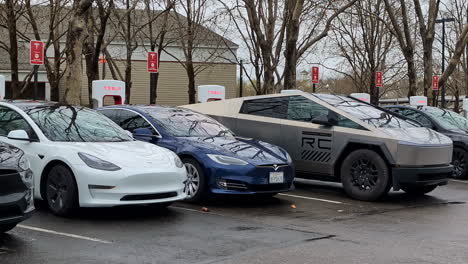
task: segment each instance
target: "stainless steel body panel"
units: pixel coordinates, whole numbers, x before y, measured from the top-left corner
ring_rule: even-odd
[[[392,167],[411,166],[409,167],[444,165],[448,166],[451,161],[452,143],[448,137],[426,128],[419,127],[392,129],[385,129],[363,121],[354,115],[330,104],[313,95],[302,93],[296,94],[279,94],[239,98],[193,105],[188,105],[184,107],[210,115],[240,135],[260,139],[280,146],[286,149],[290,154],[295,163],[297,170],[315,174],[334,176],[340,167],[339,161],[342,154],[352,144],[358,144],[377,148]],[[293,96],[301,95],[314,103],[334,112],[340,116],[357,124],[359,128],[320,125],[309,122],[290,120],[282,118],[275,118],[239,113],[244,101],[274,97]]]

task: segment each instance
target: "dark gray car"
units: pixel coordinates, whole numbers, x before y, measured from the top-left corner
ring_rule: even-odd
[[[6,232],[12,229],[20,222],[30,217],[34,210],[33,185],[33,174],[29,167],[29,163],[23,151],[6,143],[0,142],[0,233]]]

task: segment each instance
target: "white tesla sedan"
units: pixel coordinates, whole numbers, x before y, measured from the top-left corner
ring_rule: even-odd
[[[186,197],[183,191],[186,178],[186,170],[177,155],[171,151],[148,143],[134,140],[129,134],[103,115],[84,107],[77,107],[48,103],[16,101],[11,102],[0,102],[0,139],[23,150],[30,160],[31,168],[35,175],[35,198],[46,200],[52,212],[58,215],[68,215],[75,207],[108,207],[122,205],[153,204],[159,207],[167,206],[172,202]]]

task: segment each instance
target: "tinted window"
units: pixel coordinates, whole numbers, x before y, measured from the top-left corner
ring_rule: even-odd
[[[261,116],[275,118],[282,118],[282,119],[286,118],[288,109],[288,97],[273,97],[271,98],[267,98],[250,100],[244,101],[240,111],[240,113]]]
[[[27,109],[25,111],[39,127],[47,138],[52,141],[73,142],[111,142],[132,141],[133,139],[123,130],[108,118],[96,112],[84,107],[76,107],[55,105],[53,106],[43,106]]]
[[[322,116],[327,117],[330,110],[327,108],[305,97],[301,96],[290,96],[289,99],[287,119],[291,120],[307,122],[311,122],[315,118]],[[338,122],[336,126],[346,127],[351,128],[360,129],[364,129],[363,127],[349,119],[343,116],[338,114]]]
[[[232,136],[232,133],[224,126],[215,120],[202,114],[183,109],[173,108],[145,108],[145,111],[153,117],[154,121],[158,124],[158,128],[164,129],[165,133],[177,137],[221,137]]]
[[[13,110],[9,108],[0,106],[0,136],[7,136],[9,132],[10,132],[14,130],[25,130],[28,134],[30,138],[37,138],[36,134],[34,132],[30,126],[27,122],[20,114]]]
[[[432,128],[433,126],[432,122],[423,114],[417,111],[410,109],[399,109],[398,113],[406,117],[416,121],[420,123],[422,125],[426,127]]]
[[[121,113],[121,110],[115,109],[102,109],[104,110],[99,110],[98,112],[105,115],[107,117],[113,121],[118,124],[119,123],[118,116],[120,111]]]
[[[146,128],[150,129],[154,132],[155,132],[153,128],[149,122],[144,119],[141,115],[132,111],[126,110],[121,110],[119,115],[118,118],[118,124],[124,129],[129,131],[133,133],[135,129],[140,128]]]

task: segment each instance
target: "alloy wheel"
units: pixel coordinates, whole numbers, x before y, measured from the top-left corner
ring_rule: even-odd
[[[59,210],[63,208],[64,206],[65,201],[68,194],[68,187],[65,180],[64,176],[61,174],[57,173],[49,176],[47,184],[47,196],[49,203],[49,205],[55,209],[55,210]]]
[[[379,177],[377,166],[370,161],[366,159],[358,159],[352,164],[350,173],[352,177],[352,181],[353,185],[358,187],[361,190],[369,190],[373,189],[376,185]]]
[[[466,163],[466,159],[465,154],[463,151],[459,150],[455,150],[453,154],[452,164],[454,168],[453,171],[453,177],[456,178],[460,178],[464,175]]]
[[[193,164],[189,163],[185,163],[184,165],[185,165],[187,172],[187,179],[185,182],[184,193],[187,194],[188,198],[190,198],[194,197],[197,193],[199,189],[200,185],[200,177],[199,173],[197,169]]]

